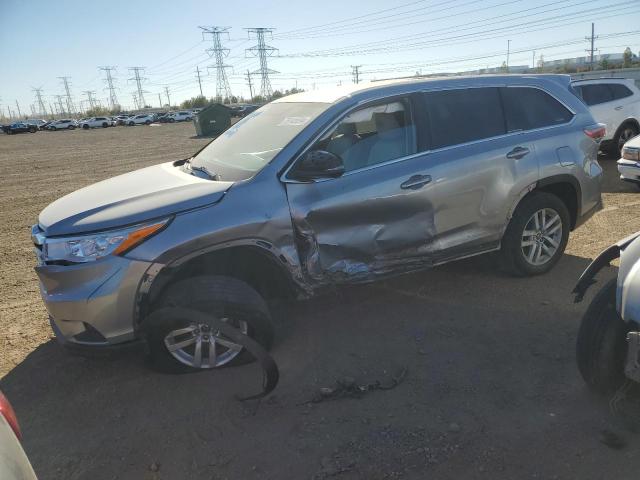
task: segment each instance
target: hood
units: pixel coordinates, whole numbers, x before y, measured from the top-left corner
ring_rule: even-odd
[[[124,174],[89,186],[76,191],[53,202],[42,211],[39,217],[39,224],[46,236],[54,236],[87,233],[102,230],[111,229],[142,222],[218,202],[233,183],[207,180],[183,172],[171,163],[165,163]]]

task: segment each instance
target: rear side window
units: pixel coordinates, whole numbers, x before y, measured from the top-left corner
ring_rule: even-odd
[[[507,131],[512,132],[527,130],[562,124],[570,121],[573,115],[564,105],[547,93],[537,88],[521,87],[510,87],[501,89],[506,121]]]
[[[436,149],[497,136],[505,133],[505,125],[498,88],[469,88],[425,93],[426,107],[428,114],[430,129],[431,148]]]
[[[614,100],[613,94],[608,84],[589,84],[579,86],[584,101],[589,106],[595,105],[608,102]]]
[[[633,93],[627,86],[620,84],[609,84],[609,88],[611,89],[614,100],[625,98],[633,95]]]

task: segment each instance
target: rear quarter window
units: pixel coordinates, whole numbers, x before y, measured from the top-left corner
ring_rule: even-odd
[[[504,108],[507,131],[512,132],[528,130],[567,123],[572,119],[573,115],[565,106],[545,91],[536,88],[526,87],[509,87],[501,89]]]
[[[633,95],[633,92],[626,86],[622,84],[609,84],[609,88],[611,89],[613,97],[616,100],[625,98]]]
[[[582,97],[586,104],[590,106],[608,102],[614,100],[613,94],[608,84],[589,84],[581,86]]]

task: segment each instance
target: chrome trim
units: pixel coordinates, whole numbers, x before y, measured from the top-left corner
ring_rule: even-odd
[[[324,178],[307,181],[300,181],[288,177],[289,172],[300,158],[320,139],[350,113],[363,106],[385,100],[409,96],[416,93],[426,93],[434,91],[443,91],[476,88],[535,88],[542,91],[551,96],[568,109],[573,116],[569,122],[526,130],[521,130],[491,137],[471,141],[430,150],[426,150],[406,156],[347,172],[338,178],[396,163],[415,158],[419,156],[446,151],[455,148],[464,147],[487,141],[528,133],[534,133],[560,127],[570,126],[576,121],[577,113],[563,101],[545,89],[535,85],[526,84],[520,85],[491,84],[484,85],[445,87],[439,87],[428,89],[419,89],[388,97],[384,96],[360,101],[350,108],[343,112],[309,142],[290,164],[280,176],[280,181],[284,183],[297,184],[309,184],[333,180],[337,178]]]

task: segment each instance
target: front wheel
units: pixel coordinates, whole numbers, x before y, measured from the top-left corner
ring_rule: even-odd
[[[519,276],[527,276],[536,275],[548,272],[557,262],[564,252],[568,239],[570,227],[570,219],[568,210],[564,202],[554,195],[546,192],[533,192],[523,199],[516,209],[502,240],[501,256],[504,266],[513,274]]]
[[[177,307],[190,308],[212,316],[236,328],[268,349],[271,345],[273,338],[273,329],[268,308],[262,296],[245,282],[231,277],[207,275],[194,277],[180,281],[169,287],[156,308]],[[161,371],[176,373],[196,371],[246,363],[254,358],[240,346],[224,336],[212,324],[192,322],[184,318],[163,318],[162,320],[143,324],[149,348],[149,355],[154,366]]]
[[[90,128],[88,124],[84,124],[82,128],[86,130],[88,130]]]
[[[595,296],[583,317],[577,339],[576,353],[578,368],[584,380],[591,389],[600,393],[610,393],[622,386],[625,381],[624,367],[627,354],[627,347],[626,336],[630,328],[617,313],[616,306],[616,296],[617,282],[615,278],[607,283]]]
[[[70,130],[74,130],[75,128],[75,126],[71,125],[67,128]]]
[[[127,124],[130,126],[134,126],[134,122],[132,121]]]
[[[624,124],[616,134],[614,139],[613,146],[616,150],[612,152],[620,156],[622,155],[622,149],[625,143],[632,138],[639,134],[638,128],[633,124]]]
[[[108,126],[109,125],[105,122],[103,122],[102,125],[103,128],[107,128]]]
[[[151,121],[147,120],[145,121],[145,125],[147,125],[147,126],[151,124]]]

